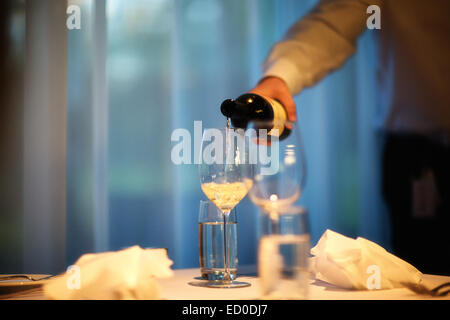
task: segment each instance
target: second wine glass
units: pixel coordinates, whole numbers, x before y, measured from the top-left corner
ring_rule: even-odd
[[[278,214],[279,211],[294,204],[300,197],[302,193],[305,181],[306,173],[306,166],[302,142],[297,123],[288,121],[268,121],[256,120],[249,122],[247,129],[247,134],[252,132],[250,140],[250,149],[258,149],[258,158],[256,162],[254,181],[253,186],[249,193],[252,202],[259,206],[262,211],[270,215],[273,221],[274,228],[277,228]]]

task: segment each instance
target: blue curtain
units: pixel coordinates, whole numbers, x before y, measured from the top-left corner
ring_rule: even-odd
[[[171,134],[174,129],[187,128],[193,136],[194,120],[201,120],[204,127],[223,126],[225,121],[219,110],[220,101],[243,94],[254,85],[260,76],[260,66],[272,45],[281,38],[288,27],[308,11],[317,2],[306,0],[191,0],[187,1],[153,0],[106,0],[105,21],[100,21],[92,0],[68,1],[82,7],[82,29],[68,32],[68,96],[66,260],[69,266],[83,253],[101,250],[115,250],[132,245],[167,248],[175,268],[198,267],[198,203],[203,198],[195,165],[174,165],[171,160]],[[308,209],[313,244],[328,227],[349,236],[364,236],[389,249],[389,224],[380,196],[380,141],[375,125],[377,102],[375,79],[376,53],[374,34],[367,30],[359,41],[357,53],[338,71],[328,76],[315,87],[307,89],[296,98],[308,169],[306,187],[300,203]],[[246,199],[237,207],[239,232],[239,261],[241,265],[256,263],[258,231],[258,210]],[[102,25],[106,28],[105,66],[107,116],[99,119],[94,116],[96,105],[93,74],[98,67],[93,56],[99,43],[93,39],[94,29]],[[101,140],[106,157],[102,163],[95,134],[97,126],[106,126],[106,139]],[[107,198],[96,199],[95,187],[103,186]],[[96,169],[105,171],[104,183],[97,181]],[[104,206],[95,204],[104,201]],[[106,219],[96,219],[100,215]]]

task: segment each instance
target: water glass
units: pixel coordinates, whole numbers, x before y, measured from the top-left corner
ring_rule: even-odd
[[[201,277],[206,280],[220,281],[224,279],[225,272],[224,231],[224,224],[223,213],[211,201],[205,200],[200,201],[199,220],[199,254]],[[227,244],[228,250],[229,268],[232,281],[236,278],[238,262],[237,251],[237,230],[236,209],[232,209],[227,220],[226,231],[228,234],[229,243]]]
[[[306,210],[301,207],[284,208],[277,212],[263,212],[261,217],[262,227],[258,251],[258,274],[260,278],[261,294],[263,299],[307,299],[309,280],[310,279],[308,262],[310,246],[310,238]]]

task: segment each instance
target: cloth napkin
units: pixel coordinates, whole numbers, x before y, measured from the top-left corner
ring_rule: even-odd
[[[402,282],[418,284],[422,281],[422,273],[410,264],[390,253],[377,244],[359,236],[356,240],[327,229],[318,242],[316,246],[311,249],[311,253],[314,257],[310,261],[312,270],[315,274],[316,278],[342,288],[362,290],[383,289],[389,289],[403,287]]]
[[[143,249],[138,246],[134,246],[118,251],[83,255],[76,261],[74,265],[69,267],[67,272],[54,278],[46,283],[43,288],[46,296],[51,299],[100,299],[104,300],[115,299],[160,299],[160,289],[157,279],[170,277],[174,274],[170,267],[173,263],[168,257],[165,249]]]

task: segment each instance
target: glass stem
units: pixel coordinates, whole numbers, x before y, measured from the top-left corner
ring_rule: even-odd
[[[224,264],[225,270],[224,279],[223,277],[224,282],[230,282],[232,281],[230,272],[229,263],[229,247],[228,242],[229,244],[227,225],[228,219],[230,212],[229,210],[228,212],[224,212],[223,216],[224,224],[223,230],[224,232]]]
[[[270,218],[271,230],[272,234],[281,234],[281,230],[280,225],[279,216],[278,212],[274,211],[272,211],[269,216]]]

